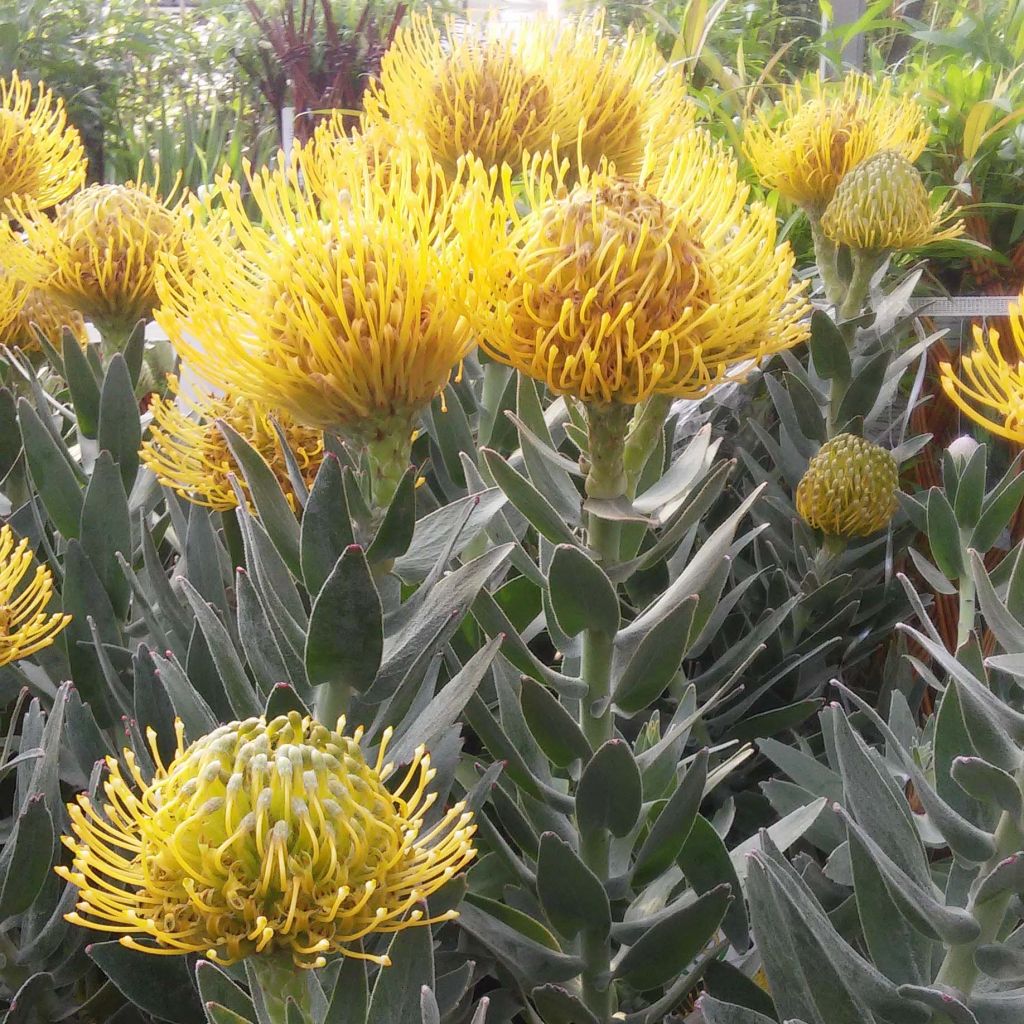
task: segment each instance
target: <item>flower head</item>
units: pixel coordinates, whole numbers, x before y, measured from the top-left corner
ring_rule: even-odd
[[[79,311],[102,328],[131,329],[140,319],[149,317],[156,301],[155,281],[157,264],[166,257],[180,254],[187,221],[182,205],[162,202],[155,190],[145,184],[91,185],[59,205],[52,220],[42,216],[32,204],[16,202],[12,205],[22,223],[28,242],[14,268],[17,273],[39,275],[47,292]]]
[[[171,393],[178,401],[155,395],[149,407],[153,417],[149,439],[142,445],[141,458],[161,482],[192,503],[219,510],[237,507],[238,501],[231,479],[233,475],[248,499],[248,486],[234,460],[217,422],[223,421],[238,433],[265,459],[294,508],[295,498],[281,441],[266,410],[245,399],[202,394],[194,398],[181,397],[178,378],[171,375],[169,382]],[[311,485],[322,460],[323,438],[320,431],[295,425],[287,414],[279,414],[278,423],[306,483]]]
[[[821,219],[822,230],[833,241],[856,249],[877,251],[915,248],[937,241],[956,237],[964,232],[962,220],[943,226],[949,215],[947,209],[933,210],[919,172],[903,155],[884,149],[860,163],[843,178]]]
[[[630,28],[623,38],[614,38],[605,31],[603,13],[557,24],[542,37],[536,31],[528,41],[532,62],[556,69],[562,93],[561,104],[576,115],[571,134],[561,134],[562,145],[583,164],[596,169],[603,160],[612,165],[620,177],[637,178],[654,150],[655,157],[665,157],[678,136],[693,128],[696,108],[688,101],[683,76],[662,58],[654,41]]]
[[[28,583],[18,591],[31,566],[32,558],[27,538],[16,544],[10,527],[5,525],[0,528],[0,666],[27,657],[52,644],[56,636],[71,621],[71,616],[60,614],[46,614],[53,595],[53,576],[46,567],[38,566]]]
[[[866,75],[850,74],[839,85],[824,84],[816,77],[808,87],[799,83],[785,88],[782,95],[783,118],[777,124],[771,112],[762,112],[746,129],[744,148],[763,184],[779,191],[782,196],[819,214],[832,198],[844,176],[868,158],[886,149],[912,162],[922,154],[928,135],[924,112],[913,99],[894,96],[890,84],[877,85]]]
[[[1019,304],[1010,308],[1009,323],[1017,360],[1008,359],[1003,353],[998,332],[994,329],[986,330],[979,326],[974,327],[974,349],[960,359],[959,374],[948,361],[940,364],[941,382],[945,394],[965,415],[994,434],[1019,444],[1024,444],[1024,312]]]
[[[68,124],[63,103],[41,84],[35,87],[14,72],[9,80],[0,80],[0,208],[13,197],[20,196],[33,202],[41,209],[48,208],[73,193],[85,180],[86,162],[79,133]]]
[[[897,508],[898,466],[890,452],[862,438],[849,434],[840,434],[825,443],[811,460],[797,488],[797,509],[801,517],[810,525],[830,535],[849,537],[867,536],[886,528]]]
[[[0,269],[0,347],[18,347],[25,351],[30,351],[39,347],[38,331],[56,349],[60,351],[64,329],[69,330],[81,344],[86,344],[87,338],[84,320],[79,312],[52,298],[39,288],[27,284]]]
[[[504,175],[504,197],[495,203],[490,232],[482,223],[466,233],[483,249],[477,258],[474,323],[485,350],[494,358],[544,382],[552,391],[596,402],[638,403],[655,392],[676,397],[701,397],[715,384],[740,376],[750,364],[775,351],[791,347],[806,338],[806,303],[792,277],[793,255],[787,244],[776,246],[776,221],[771,212],[761,205],[745,208],[746,188],[739,183],[735,161],[704,133],[693,129],[676,142],[662,170],[636,182],[616,176],[606,164],[595,170],[578,166],[570,186],[570,163],[544,154],[525,162],[521,197],[512,184],[510,171]]]
[[[562,70],[531,60],[524,44],[536,33],[550,34],[548,28],[535,20],[522,29],[509,30],[489,22],[480,28],[448,20],[442,33],[428,16],[415,14],[400,28],[382,61],[379,84],[372,84],[366,101],[371,121],[384,119],[400,125],[418,126],[435,158],[450,172],[464,153],[472,153],[488,166],[519,162],[521,154],[549,143],[553,133],[563,133],[572,129],[573,115],[562,101],[554,75]]]
[[[67,916],[73,923],[122,935],[121,944],[150,953],[201,953],[221,963],[232,963],[257,953],[289,952],[299,967],[321,967],[329,953],[389,962],[362,952],[358,941],[369,935],[434,923],[424,914],[423,901],[465,867],[474,856],[472,815],[458,803],[427,828],[423,822],[436,797],[426,791],[435,773],[421,747],[396,786],[386,785],[395,769],[384,761],[388,730],[374,762],[367,763],[360,747],[361,727],[350,738],[342,734],[344,718],[334,730],[296,713],[271,719],[255,718],[224,725],[186,747],[181,722],[177,722],[177,754],[166,768],[160,759],[153,730],[148,731],[157,771],[147,783],[130,751],[124,753],[127,772],[111,757],[102,808],[83,793],[69,808],[74,836],[62,840],[73,853],[73,865],[56,871],[79,888],[77,911]],[[141,943],[136,935],[153,940],[157,946]],[[450,911],[434,921],[455,917]]]
[[[203,205],[222,206],[235,238],[226,245],[222,232],[198,223],[191,231],[187,273],[178,261],[169,261],[159,283],[163,305],[156,317],[172,340],[207,380],[265,407],[287,410],[298,422],[321,428],[336,428],[365,441],[398,431],[408,438],[416,415],[446,384],[452,369],[473,346],[463,311],[471,280],[462,249],[453,239],[452,212],[454,197],[436,165],[407,151],[395,153],[386,165],[368,166],[364,152],[352,146],[334,149],[336,180],[348,183],[344,197],[326,205],[300,183],[301,165],[267,170],[251,177],[252,198],[263,217],[258,225],[247,217],[238,185],[224,177]]]

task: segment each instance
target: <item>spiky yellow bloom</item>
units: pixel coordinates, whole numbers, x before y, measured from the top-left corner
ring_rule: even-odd
[[[959,373],[947,362],[940,363],[941,383],[945,394],[966,416],[995,434],[1019,444],[1024,444],[1024,311],[1019,303],[1010,308],[1009,321],[1014,349],[1018,358],[1014,362],[1005,356],[1001,347],[999,333],[993,328],[986,330],[979,326],[974,327],[974,347],[970,354],[961,357]]]
[[[187,218],[181,203],[162,201],[155,189],[145,184],[130,183],[123,185],[91,185],[59,205],[52,219],[41,216],[33,204],[16,201],[12,204],[29,242],[15,255],[14,272],[41,277],[45,291],[77,309],[104,332],[123,335],[141,319],[149,317],[156,302],[155,273],[160,260],[181,254]]]
[[[860,250],[879,251],[908,249],[959,236],[964,230],[963,222],[958,220],[949,223],[951,211],[948,206],[933,210],[920,173],[905,157],[888,149],[863,160],[843,178],[821,219],[822,230],[832,241]]]
[[[161,275],[158,320],[178,348],[205,378],[264,407],[288,410],[298,423],[340,430],[365,443],[400,434],[407,444],[417,414],[445,385],[452,370],[473,345],[463,314],[466,294],[472,283],[464,252],[453,238],[452,211],[455,200],[438,166],[407,151],[396,153],[387,164],[370,167],[358,146],[334,150],[336,180],[349,182],[344,201],[324,205],[300,184],[301,165],[265,170],[250,178],[251,195],[263,218],[259,225],[247,217],[239,185],[223,176],[202,206],[222,205],[236,241],[226,248],[221,233],[200,223],[191,231],[187,268],[172,260]]]
[[[735,160],[704,132],[692,130],[674,145],[662,172],[631,181],[613,175],[605,165],[596,171],[540,154],[525,162],[521,195],[506,168],[502,197],[495,202],[491,229],[479,223],[466,233],[479,246],[473,323],[488,355],[544,382],[555,393],[573,395],[590,402],[638,403],[654,393],[696,399],[720,382],[737,378],[767,354],[791,347],[807,337],[807,303],[792,276],[793,256],[788,244],[776,245],[776,217],[760,203],[746,208],[747,188],[739,182]]]
[[[851,538],[867,536],[886,528],[897,508],[898,467],[891,453],[877,445],[851,434],[840,434],[825,443],[811,460],[798,486],[796,503],[798,512],[807,523],[827,534]]]
[[[629,29],[623,37],[614,37],[605,31],[603,12],[573,21],[553,22],[544,36],[535,31],[527,37],[527,49],[533,65],[553,68],[559,79],[560,103],[576,116],[571,133],[561,135],[565,150],[593,169],[604,160],[614,165],[617,175],[634,178],[640,173],[651,146],[661,157],[667,154],[678,137],[695,124],[695,108],[687,99],[684,80],[678,69],[666,64],[653,39]]]
[[[536,21],[522,30],[499,25],[493,20],[479,27],[447,20],[442,32],[427,15],[413,14],[399,30],[382,60],[379,82],[371,85],[366,104],[371,122],[384,120],[420,129],[431,151],[450,173],[463,153],[473,153],[487,165],[518,162],[521,153],[548,143],[553,133],[572,129],[573,115],[562,104],[553,69],[532,64],[524,50],[522,34],[538,31]]]
[[[40,289],[26,286],[11,276],[0,271],[0,346],[17,346],[24,351],[30,351],[39,347],[38,331],[56,349],[60,352],[64,329],[69,330],[82,345],[88,341],[84,320],[79,312],[49,296]]]
[[[218,510],[227,510],[237,506],[238,500],[230,478],[232,474],[248,500],[248,485],[235,462],[217,421],[223,421],[247,441],[265,460],[277,479],[290,504],[295,508],[295,496],[281,442],[267,410],[247,400],[204,393],[194,397],[181,396],[178,377],[170,376],[169,380],[171,399],[155,395],[149,407],[153,417],[148,439],[142,446],[141,459],[156,475],[159,481],[192,503]],[[281,413],[276,418],[305,482],[311,486],[322,460],[323,440],[322,431],[297,426],[287,414]]]
[[[46,209],[72,194],[85,181],[86,163],[83,146],[78,132],[68,124],[64,104],[41,84],[35,87],[14,72],[9,80],[0,80],[0,209],[14,196],[21,196],[33,202],[41,209]]]
[[[360,747],[361,726],[348,738],[341,718],[335,730],[293,712],[273,719],[254,718],[225,725],[185,747],[183,726],[177,721],[177,752],[168,766],[162,765],[153,729],[147,730],[157,771],[151,781],[145,780],[131,751],[123,753],[127,769],[110,757],[102,808],[83,793],[69,808],[74,836],[62,839],[73,855],[72,868],[58,867],[58,873],[79,888],[79,903],[67,920],[100,931],[122,933],[121,944],[150,953],[201,953],[220,963],[232,963],[254,954],[288,952],[298,967],[321,967],[330,952],[387,964],[387,957],[364,954],[358,944],[365,937],[454,918],[451,911],[431,920],[422,903],[472,860],[472,814],[459,802],[428,827],[423,822],[437,795],[426,791],[436,772],[422,746],[396,786],[385,785],[395,768],[384,758],[391,729],[386,731],[374,762],[368,764]],[[138,935],[156,941],[156,947],[139,941]]]
[[[45,566],[37,566],[34,574],[25,586],[20,587],[32,564],[33,558],[27,538],[16,543],[11,528],[6,525],[0,527],[0,666],[27,657],[52,644],[56,636],[71,620],[71,616],[60,614],[46,614],[53,595],[53,581],[51,572]]]
[[[745,129],[744,148],[757,173],[767,187],[777,189],[783,196],[819,215],[834,195],[843,177],[862,162],[885,149],[914,162],[921,154],[929,136],[924,111],[912,98],[895,96],[889,83],[877,84],[864,74],[850,74],[840,83],[823,84],[816,76],[808,85],[796,84],[782,89],[782,119],[777,121],[773,111],[762,111]]]
[[[463,154],[470,153],[488,168],[506,163],[518,169],[524,154],[548,148],[556,135],[565,151],[581,155],[583,163],[596,167],[602,157],[615,164],[620,175],[636,175],[652,139],[664,145],[694,124],[695,110],[688,102],[682,76],[666,64],[653,41],[630,30],[623,39],[614,39],[604,31],[603,13],[574,20],[530,19],[512,27],[492,19],[479,27],[449,21],[443,34],[425,17],[414,15],[408,25],[400,29],[382,64],[380,84],[372,87],[367,103],[370,123],[391,122],[422,133],[430,150],[450,173]]]

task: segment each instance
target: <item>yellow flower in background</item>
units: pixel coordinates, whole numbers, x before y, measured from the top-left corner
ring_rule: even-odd
[[[246,215],[239,186],[223,177],[203,205],[223,206],[236,243],[226,247],[221,232],[198,223],[191,233],[187,261],[170,261],[161,275],[158,320],[176,346],[208,381],[264,407],[283,409],[308,426],[338,429],[366,443],[397,430],[408,440],[416,416],[444,387],[453,368],[474,344],[463,314],[471,281],[464,254],[452,235],[453,197],[438,167],[406,152],[396,153],[386,166],[369,167],[359,147],[338,147],[334,152],[336,180],[349,182],[345,201],[324,206],[298,183],[301,165],[264,171],[251,177],[252,198],[263,218],[258,225]]]
[[[48,614],[46,610],[53,596],[53,580],[51,572],[45,566],[37,566],[31,578],[21,586],[34,560],[27,537],[16,543],[11,528],[5,525],[0,528],[0,666],[25,658],[52,644],[58,634],[71,620],[71,616],[62,614]]]
[[[161,200],[154,187],[132,183],[121,185],[91,185],[58,206],[52,219],[42,216],[32,204],[15,201],[12,208],[22,225],[28,244],[14,251],[14,273],[38,277],[47,293],[78,310],[103,332],[121,339],[139,320],[149,318],[156,301],[156,267],[162,259],[181,254],[187,222],[186,211],[179,202]]]
[[[886,149],[914,162],[924,150],[929,132],[923,110],[912,98],[896,96],[888,82],[877,84],[864,74],[850,74],[840,83],[823,83],[816,77],[807,86],[799,83],[782,89],[782,120],[775,118],[775,107],[758,114],[745,128],[744,149],[765,186],[777,190],[784,197],[819,216],[832,198],[844,176],[866,159]]]
[[[629,29],[621,39],[606,33],[603,12],[573,21],[553,22],[545,38],[534,34],[528,41],[528,51],[537,66],[551,66],[559,78],[561,94],[560,103],[576,116],[571,132],[559,134],[566,151],[580,162],[594,169],[604,160],[614,165],[617,175],[634,178],[640,174],[652,145],[658,154],[667,154],[679,136],[686,133],[695,124],[695,109],[688,99],[683,75],[664,60],[653,39]]]
[[[40,209],[46,209],[72,194],[85,181],[86,165],[84,150],[78,132],[68,124],[64,104],[41,84],[34,86],[14,72],[10,79],[0,80],[0,209],[15,195],[31,201]]]
[[[429,17],[413,13],[399,31],[382,59],[379,83],[372,83],[365,102],[370,122],[387,121],[421,131],[433,156],[451,173],[462,154],[472,153],[488,166],[519,162],[521,154],[549,143],[553,133],[571,132],[575,115],[564,103],[555,78],[565,70],[530,61],[523,45],[533,34],[549,35],[547,26],[536,20],[515,28],[491,20],[481,27],[448,20],[442,33]]]
[[[295,508],[295,496],[280,438],[266,409],[244,399],[202,393],[193,398],[180,395],[179,378],[172,376],[168,378],[171,398],[154,395],[149,407],[153,420],[140,454],[143,463],[155,473],[160,483],[195,504],[221,511],[237,507],[238,499],[229,477],[234,476],[239,487],[248,499],[248,486],[216,421],[222,420],[248,442],[265,460],[277,479],[290,504]],[[306,484],[311,486],[323,457],[322,431],[296,426],[285,413],[275,417]]]
[[[741,378],[749,367],[771,353],[794,346],[807,337],[807,303],[792,276],[794,258],[788,244],[776,245],[776,217],[762,205],[744,206],[749,189],[740,183],[735,160],[703,131],[693,130],[677,141],[660,171],[635,182],[616,177],[605,167],[593,171],[544,154],[525,162],[521,196],[507,171],[503,179],[504,196],[493,205],[490,224],[476,223],[464,229],[472,244],[477,275],[473,321],[482,347],[494,358],[542,381],[554,392],[593,402],[637,403],[654,394],[697,399],[723,381]]]
[[[25,352],[39,348],[38,330],[57,351],[61,350],[64,329],[69,330],[82,345],[87,342],[85,323],[80,313],[49,296],[38,288],[29,287],[0,270],[0,346],[19,347]]]
[[[840,434],[825,443],[811,460],[798,486],[796,500],[798,513],[810,525],[830,535],[850,538],[868,536],[886,528],[898,508],[898,467],[891,453],[877,445],[852,434]]]
[[[905,157],[888,149],[866,159],[844,177],[822,217],[821,226],[826,236],[833,241],[856,249],[874,251],[908,249],[959,236],[964,230],[963,222],[958,220],[948,224],[951,212],[948,206],[934,210],[919,172]]]
[[[255,718],[224,725],[186,747],[181,722],[177,722],[177,755],[164,767],[151,728],[149,736],[157,771],[151,782],[144,779],[130,750],[124,754],[127,771],[111,757],[101,807],[83,793],[69,808],[74,836],[62,839],[74,856],[72,868],[57,867],[59,875],[79,888],[79,903],[69,922],[122,935],[121,944],[150,953],[199,953],[226,965],[255,954],[287,953],[300,968],[321,967],[331,952],[388,965],[388,957],[365,954],[358,943],[366,937],[454,918],[452,910],[432,919],[425,915],[424,901],[473,860],[473,817],[459,802],[428,827],[423,822],[437,795],[426,791],[435,774],[422,747],[396,785],[385,786],[395,769],[385,761],[388,729],[374,762],[367,764],[359,745],[362,728],[343,736],[344,718],[334,730],[294,713],[273,719]],[[139,936],[155,941],[156,947],[139,942]]]
[[[1020,304],[1010,308],[1009,320],[1012,341],[1018,357],[1016,361],[1009,360],[1001,350],[999,333],[994,329],[974,328],[974,349],[961,358],[959,372],[948,362],[940,363],[941,383],[945,394],[967,417],[999,436],[1019,444],[1024,444],[1024,315]]]

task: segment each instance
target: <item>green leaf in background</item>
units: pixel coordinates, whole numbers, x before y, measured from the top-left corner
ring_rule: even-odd
[[[548,583],[552,607],[559,626],[571,638],[586,629],[613,634],[618,630],[620,618],[619,604],[615,589],[602,569],[581,549],[575,545],[561,544],[555,548],[548,571]]]
[[[958,580],[964,571],[962,551],[957,521],[953,510],[943,492],[934,486],[928,493],[927,512],[928,539],[933,561],[949,580]]]
[[[100,388],[92,368],[79,341],[69,330],[64,330],[62,343],[63,359],[68,386],[75,412],[79,431],[85,437],[95,439],[98,431],[100,410]]]
[[[138,405],[128,368],[123,356],[119,352],[109,361],[101,389],[97,437],[99,449],[108,451],[119,468],[126,493],[130,493],[138,472],[141,441],[141,424]]]
[[[607,895],[601,881],[566,842],[551,832],[541,834],[537,870],[537,885],[539,898],[545,913],[557,931],[566,938],[573,939],[582,931],[601,937],[607,936],[611,926],[611,910]]]
[[[544,685],[525,675],[521,680],[521,701],[524,718],[538,744],[555,765],[566,767],[576,760],[586,762],[592,756],[592,750],[578,723],[559,700]]]
[[[300,557],[303,579],[308,593],[317,595],[344,551],[354,540],[340,461],[333,452],[326,452],[316,476],[302,518],[300,542]]]
[[[18,419],[27,462],[40,499],[55,527],[66,539],[78,537],[83,502],[82,489],[69,461],[66,448],[59,447],[50,430],[43,424],[35,410],[27,400],[23,398],[18,401]]]
[[[118,553],[128,560],[132,554],[131,531],[128,503],[122,476],[108,451],[102,451],[98,458],[84,496],[80,533],[82,547],[105,589],[118,619],[124,620],[127,616],[130,597],[130,585],[117,558]]]
[[[102,969],[122,993],[136,1005],[159,1019],[177,1024],[194,1024],[202,1015],[185,957],[156,956],[129,949],[114,941],[93,943],[88,948],[88,954]]]
[[[31,796],[14,823],[14,830],[6,842],[0,860],[0,922],[27,910],[37,897],[51,870],[56,839],[52,818],[42,795]]]
[[[305,664],[310,685],[339,685],[362,693],[374,681],[381,663],[384,642],[383,613],[379,596],[363,548],[351,544],[340,557],[316,598],[311,613],[305,651]]]
[[[819,309],[812,312],[810,348],[814,367],[819,376],[827,380],[849,380],[851,371],[850,359],[845,339],[837,326],[827,314]]]
[[[641,810],[642,790],[640,773],[628,743],[613,738],[600,747],[583,769],[576,796],[577,815],[581,830],[585,832],[606,828],[614,835],[620,837],[627,835],[637,822]]]
[[[417,473],[414,468],[409,468],[400,481],[378,529],[367,551],[367,560],[374,565],[385,563],[406,553],[413,539],[415,524],[415,488]]]

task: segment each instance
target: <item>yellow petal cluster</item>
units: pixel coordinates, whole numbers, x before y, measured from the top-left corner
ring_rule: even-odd
[[[442,33],[427,17],[413,15],[383,59],[379,85],[372,86],[367,103],[370,124],[385,121],[422,133],[428,147],[450,174],[463,154],[471,154],[488,168],[506,163],[518,169],[524,154],[549,148],[556,135],[565,151],[578,155],[582,163],[596,167],[602,158],[614,163],[620,175],[637,175],[649,144],[664,145],[693,125],[695,115],[679,71],[667,65],[653,41],[630,30],[620,39],[605,33],[603,14],[563,20],[533,18],[512,26],[491,19],[478,26],[448,20]]]
[[[32,564],[33,559],[27,538],[16,543],[11,528],[5,525],[0,528],[0,666],[27,657],[52,644],[56,636],[72,620],[70,615],[46,613],[53,595],[53,580],[49,568],[38,566],[26,585],[22,584]]]
[[[866,159],[886,149],[912,162],[921,155],[929,134],[923,110],[912,98],[897,96],[888,82],[877,83],[864,74],[850,74],[840,83],[823,83],[816,77],[808,84],[797,83],[782,90],[781,118],[776,116],[776,108],[761,112],[745,127],[744,148],[763,184],[819,216],[831,199],[844,176]]]
[[[149,407],[153,420],[140,454],[143,463],[155,473],[159,481],[192,503],[218,510],[227,510],[237,506],[238,500],[231,481],[232,475],[248,501],[248,486],[233,457],[217,421],[223,421],[252,446],[263,458],[274,474],[290,504],[295,508],[296,500],[280,438],[266,409],[245,399],[201,393],[193,397],[181,395],[178,377],[170,376],[170,398],[155,395]],[[323,437],[321,431],[296,425],[287,414],[275,417],[307,486],[312,484],[323,458]]]
[[[472,274],[452,229],[455,198],[437,165],[408,151],[395,152],[386,164],[369,165],[360,147],[343,146],[333,149],[334,179],[347,187],[333,202],[323,203],[301,182],[302,164],[267,169],[249,178],[252,199],[261,221],[249,220],[239,185],[224,176],[204,202],[195,201],[199,221],[220,209],[234,237],[226,244],[222,228],[199,223],[190,232],[187,260],[169,261],[158,282],[162,305],[156,317],[176,346],[206,379],[263,407],[285,410],[306,426],[338,429],[367,442],[400,432],[408,439],[416,415],[445,385],[452,371],[474,344],[463,314]]]
[[[843,178],[821,219],[822,231],[833,241],[856,249],[875,251],[908,249],[959,236],[964,230],[963,222],[958,220],[948,224],[950,210],[946,208],[933,210],[919,171],[903,156],[888,149],[864,160]]]
[[[25,351],[31,351],[39,347],[38,331],[56,349],[60,352],[64,329],[70,330],[81,344],[87,343],[85,324],[80,313],[48,295],[39,288],[28,286],[9,273],[0,270],[0,346],[18,347]]]
[[[830,535],[850,538],[867,536],[885,528],[897,510],[898,467],[891,453],[877,445],[852,434],[840,434],[825,443],[811,460],[798,486],[796,500],[798,513],[810,525]]]
[[[793,346],[807,338],[807,303],[792,276],[794,256],[787,244],[776,245],[776,217],[761,204],[745,205],[749,189],[739,182],[736,161],[704,132],[693,130],[677,140],[660,170],[633,181],[616,176],[606,164],[595,171],[545,153],[524,161],[521,189],[506,168],[490,226],[478,223],[465,232],[480,249],[473,321],[483,348],[494,358],[544,382],[552,391],[592,402],[638,403],[654,393],[696,399],[723,381],[735,379],[767,355]]]
[[[58,206],[52,219],[44,216],[31,203],[12,203],[29,243],[15,253],[14,271],[24,276],[37,276],[48,293],[76,309],[103,330],[128,331],[141,319],[150,317],[156,298],[155,280],[157,264],[164,258],[180,255],[188,219],[182,204],[162,201],[156,191],[148,185],[131,183],[122,185],[90,185]]]
[[[68,124],[64,104],[41,84],[34,86],[14,72],[10,79],[0,80],[0,209],[15,196],[23,197],[44,210],[72,194],[85,181],[86,165],[84,150],[78,132]]]
[[[224,725],[186,747],[181,722],[177,723],[177,751],[169,765],[162,764],[152,728],[148,735],[157,769],[152,780],[145,779],[131,751],[124,751],[124,765],[110,757],[101,802],[82,794],[68,807],[74,835],[62,839],[73,855],[72,867],[57,867],[58,874],[79,888],[79,903],[69,922],[120,935],[122,945],[150,953],[177,954],[196,952],[225,965],[255,954],[289,953],[298,967],[319,968],[331,953],[388,963],[387,957],[363,953],[359,940],[457,916],[450,911],[432,920],[425,915],[424,901],[473,860],[473,816],[458,803],[428,826],[424,820],[437,795],[426,791],[435,774],[422,747],[395,785],[386,785],[395,767],[385,763],[388,729],[374,761],[368,764],[360,747],[361,728],[348,738],[342,719],[334,730],[296,713],[271,719],[255,718]]]
[[[974,328],[974,349],[961,358],[959,372],[955,371],[949,362],[940,363],[941,383],[945,394],[967,417],[999,436],[1019,444],[1024,444],[1024,312],[1020,303],[1011,307],[1009,318],[1015,360],[1004,355],[999,334],[995,329]]]

